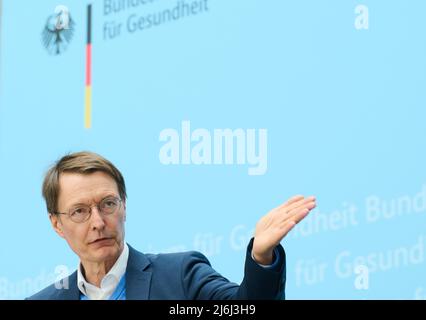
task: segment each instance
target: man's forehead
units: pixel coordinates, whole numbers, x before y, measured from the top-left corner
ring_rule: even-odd
[[[97,171],[97,172],[85,174],[65,172],[60,174],[59,179],[59,202],[67,201],[66,202],[101,200],[95,198],[102,198],[107,195],[111,194],[115,195],[118,191],[117,185],[114,179],[104,172]]]

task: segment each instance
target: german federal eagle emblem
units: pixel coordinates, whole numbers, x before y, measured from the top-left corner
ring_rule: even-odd
[[[58,55],[64,52],[67,48],[73,37],[74,33],[74,28],[75,24],[68,10],[65,6],[59,6],[55,9],[55,13],[49,16],[47,20],[44,28],[42,32],[42,43],[49,53],[53,55]]]

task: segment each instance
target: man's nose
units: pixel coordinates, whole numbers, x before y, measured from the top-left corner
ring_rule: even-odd
[[[93,206],[92,208],[90,220],[92,229],[96,230],[94,229],[100,230],[104,228],[105,226],[104,216],[102,214],[99,210],[97,206]]]

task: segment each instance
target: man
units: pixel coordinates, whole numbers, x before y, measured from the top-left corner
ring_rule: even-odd
[[[81,152],[64,156],[46,173],[42,190],[52,226],[58,235],[66,240],[71,249],[78,255],[80,262],[78,269],[63,282],[66,286],[51,285],[29,299],[82,300],[124,300],[153,299],[157,300],[258,299],[284,299],[285,275],[285,253],[280,242],[296,224],[302,220],[316,205],[315,197],[296,196],[261,218],[256,227],[254,237],[248,244],[244,278],[240,285],[230,282],[214,270],[205,256],[197,252],[190,252],[152,255],[140,253],[125,242],[126,198],[126,188],[122,174],[111,162],[97,154],[89,152]]]

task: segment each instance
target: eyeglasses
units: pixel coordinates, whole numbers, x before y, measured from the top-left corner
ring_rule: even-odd
[[[87,205],[78,205],[70,209],[68,213],[55,212],[55,214],[60,214],[67,215],[70,219],[72,221],[76,223],[82,223],[88,220],[92,213],[92,206],[96,206],[98,210],[101,214],[105,216],[114,214],[116,212],[121,208],[121,204],[122,200],[116,197],[106,197],[96,204],[91,206]]]

